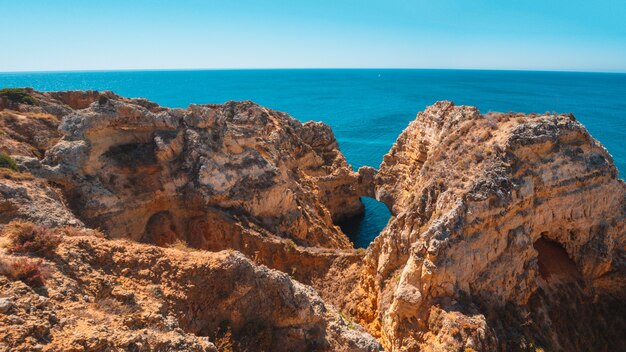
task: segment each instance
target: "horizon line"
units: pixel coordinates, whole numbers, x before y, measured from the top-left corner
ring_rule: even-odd
[[[577,69],[570,70],[564,69],[516,69],[482,68],[437,68],[403,67],[295,67],[291,68],[287,67],[264,67],[254,68],[249,68],[146,68],[102,69],[39,70],[7,71],[0,71],[0,74],[57,73],[77,73],[100,72],[156,72],[160,71],[164,72],[171,71],[241,71],[264,70],[268,71],[273,70],[281,70],[285,71],[292,70],[426,70],[439,71],[443,70],[464,71],[490,71],[513,72],[543,72],[566,73],[587,73],[610,74],[626,74],[626,71],[579,70]]]

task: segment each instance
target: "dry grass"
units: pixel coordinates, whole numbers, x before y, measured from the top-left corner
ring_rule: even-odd
[[[181,251],[188,252],[196,251],[198,250],[194,248],[189,246],[189,245],[186,241],[179,239],[178,238],[175,242],[168,245],[168,248],[176,249]]]
[[[288,252],[295,251],[296,247],[296,245],[294,241],[290,239],[286,239],[284,242],[286,251]]]
[[[356,328],[355,327],[353,319],[347,314],[341,311],[339,311],[339,314],[340,316],[347,325],[348,329],[352,330]]]
[[[26,172],[22,172],[16,171],[12,169],[6,168],[0,168],[0,179],[6,179],[16,181],[27,181],[34,180],[34,176],[31,174]]]
[[[2,231],[2,236],[8,237],[10,241],[9,247],[7,248],[9,253],[22,254],[30,254],[41,257],[49,257],[53,255],[61,240],[60,236],[50,229],[30,222],[22,221],[13,221],[4,227]]]
[[[15,171],[17,171],[17,165],[14,159],[6,153],[4,152],[0,152],[0,168],[4,168],[9,169]]]
[[[100,238],[107,238],[100,230],[96,229],[90,229],[72,226],[61,226],[63,227],[56,228],[55,231],[58,234],[62,236],[76,237],[81,236],[92,236]]]
[[[212,342],[213,342],[217,349],[221,352],[231,352],[235,351],[232,334],[230,327],[229,326],[226,330],[220,329],[217,333]]]
[[[45,281],[48,276],[49,278],[49,270],[43,264],[41,259],[36,260],[28,258],[16,258],[2,257],[0,260],[0,275],[4,275],[13,280],[19,280],[31,287],[34,288],[45,286]]]

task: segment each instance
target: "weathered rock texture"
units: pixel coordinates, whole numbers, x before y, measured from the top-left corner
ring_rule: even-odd
[[[328,127],[319,123],[302,124],[284,114],[268,110],[248,102],[214,106],[198,106],[170,111],[143,100],[128,100],[109,93],[87,92],[42,93],[26,90],[37,101],[34,105],[2,101],[3,151],[19,161],[20,172],[0,168],[0,224],[19,218],[50,226],[82,226],[83,221],[103,229],[108,237],[122,237],[159,245],[189,246],[214,251],[231,248],[240,250],[258,263],[265,263],[335,294],[343,289],[341,281],[324,279],[348,270],[356,271],[362,256],[351,249],[348,240],[331,221],[362,211],[358,174],[349,169]],[[67,237],[56,254],[39,266],[48,267],[52,277],[43,289],[32,290],[20,282],[3,279],[0,299],[6,298],[8,315],[0,324],[1,350],[159,350],[164,351],[215,350],[209,339],[227,350],[315,350],[374,351],[380,348],[377,342],[357,325],[323,302],[314,290],[295,281],[286,275],[257,265],[233,252],[191,252],[190,247],[167,250],[89,237],[79,239]],[[1,265],[9,266],[16,257],[0,253]],[[32,303],[37,302],[37,311],[33,314]]]
[[[76,108],[65,115],[59,127],[64,136],[61,141],[49,149],[40,166],[33,160],[23,160],[30,170],[62,187],[77,215],[90,226],[99,227],[113,238],[127,238],[162,245],[181,239],[190,242],[200,240],[213,225],[206,223],[214,212],[226,211],[230,214],[248,218],[277,235],[291,239],[299,245],[350,248],[350,242],[332,222],[362,211],[358,183],[358,174],[352,171],[337,147],[337,143],[329,127],[321,123],[311,122],[303,124],[285,114],[261,107],[251,102],[230,102],[223,105],[193,105],[186,109],[166,109],[144,99],[126,99],[110,93],[92,93],[75,96],[68,92],[44,95],[41,110],[58,99]]]
[[[49,351],[105,351],[116,350],[205,351],[216,350],[211,341],[226,342],[237,350],[272,351],[314,350],[319,351],[372,351],[378,348],[377,342],[361,328],[346,321],[334,308],[327,306],[312,288],[291,280],[288,275],[256,265],[239,253],[231,251],[214,252],[159,248],[126,241],[111,241],[73,231],[77,236],[65,236],[62,244],[50,258],[38,265],[50,268],[45,288],[33,289],[20,282],[0,278],[0,288],[10,305],[0,319],[0,343],[12,351],[29,351],[39,348]],[[14,257],[5,255],[1,259],[3,264]]]
[[[374,332],[379,333],[385,346],[393,350],[441,349],[510,350],[543,346],[553,350],[623,350],[625,279],[626,187],[619,179],[610,154],[570,115],[480,114],[476,108],[441,101],[420,114],[401,135],[383,162],[375,180],[376,196],[390,207],[393,215],[389,225],[368,249],[359,286],[347,306]]]
[[[109,239],[88,236],[90,230],[70,230],[55,254],[44,261],[52,273],[44,289],[34,289],[0,276],[0,340],[12,349],[62,349],[213,350],[231,342],[236,350],[379,350],[377,343],[354,322],[355,318],[390,351],[601,350],[626,350],[626,245],[626,186],[618,177],[610,155],[571,115],[480,114],[478,109],[442,101],[426,109],[401,135],[378,170],[365,166],[355,173],[345,161],[329,127],[317,122],[301,123],[286,115],[248,102],[190,106],[186,109],[167,109],[143,99],[126,99],[109,92],[38,92],[26,89],[18,98],[0,98],[0,150],[18,160],[19,172],[0,168],[0,225],[21,218],[51,227],[99,227]],[[355,251],[334,222],[363,211],[359,196],[372,196],[386,203],[393,213],[388,226],[365,252]],[[6,263],[16,258],[6,252],[0,256]]]

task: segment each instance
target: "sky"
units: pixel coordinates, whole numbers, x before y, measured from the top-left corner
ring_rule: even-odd
[[[443,68],[588,71],[626,72],[626,0],[306,0],[118,0],[96,1],[74,0],[0,0],[0,48],[0,72],[76,70],[247,68]]]

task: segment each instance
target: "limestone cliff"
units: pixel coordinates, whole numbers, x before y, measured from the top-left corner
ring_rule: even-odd
[[[168,110],[141,99],[126,99],[107,92],[62,92],[44,93],[24,89],[33,104],[0,101],[2,151],[18,161],[20,171],[0,168],[0,224],[18,219],[27,220],[55,229],[42,231],[42,236],[59,231],[64,238],[58,250],[43,261],[12,254],[5,234],[2,238],[0,307],[7,318],[0,321],[0,350],[157,350],[168,351],[205,350],[315,350],[374,351],[380,348],[377,342],[359,326],[327,304],[314,291],[283,274],[258,265],[233,252],[206,252],[233,248],[241,251],[257,263],[270,265],[329,292],[337,292],[341,283],[324,277],[355,267],[363,256],[355,253],[344,234],[331,221],[362,211],[357,174],[349,169],[329,128],[321,123],[300,123],[286,115],[246,102]],[[119,237],[178,249],[165,250],[126,242],[113,242],[85,234],[84,223],[101,228],[108,238]],[[19,281],[46,275],[45,286],[32,288]]]
[[[206,235],[207,222],[212,213],[221,211],[247,218],[277,235],[288,238],[301,245],[349,248],[351,244],[332,221],[363,211],[355,185],[358,175],[349,168],[328,125],[312,122],[303,124],[285,114],[261,107],[251,102],[230,102],[223,105],[193,105],[186,109],[166,109],[144,99],[126,99],[111,93],[93,93],[80,95],[78,100],[71,92],[37,95],[40,106],[29,110],[46,112],[64,102],[71,104],[60,125],[63,139],[49,149],[41,164],[35,160],[23,160],[32,172],[62,186],[71,206],[88,225],[102,228],[112,238],[130,238],[150,243],[167,244],[176,240],[197,241]]]
[[[312,288],[291,280],[288,275],[254,264],[239,253],[231,251],[213,252],[192,250],[188,248],[166,249],[123,241],[104,240],[85,231],[70,228],[59,230],[66,233],[61,244],[48,259],[38,262],[39,267],[47,268],[45,287],[33,288],[21,282],[0,278],[0,287],[4,299],[0,308],[4,310],[0,323],[0,342],[12,351],[29,351],[43,348],[48,351],[108,351],[113,350],[210,351],[227,345],[236,350],[275,351],[311,350],[328,351],[372,351],[378,348],[376,341],[359,327],[348,322],[333,308],[325,304]],[[18,258],[3,254],[0,258],[2,265]]]
[[[231,102],[221,105],[192,105],[185,109],[169,109],[143,99],[127,99],[110,92],[39,92],[25,88],[0,97],[0,150],[17,162],[0,158],[0,225],[0,341],[10,350],[317,350],[380,351],[372,333],[388,351],[626,350],[626,308],[626,185],[619,179],[610,154],[570,115],[481,114],[476,108],[441,101],[421,112],[398,139],[378,170],[366,166],[354,173],[345,160],[329,127],[319,122],[301,123],[287,115],[249,102]],[[375,197],[387,204],[393,215],[388,225],[365,252],[354,250],[335,222],[363,211],[359,196]],[[12,244],[10,222],[22,219],[42,225],[36,243],[60,243],[40,260],[26,250],[34,244]]]
[[[390,223],[368,250],[358,288],[348,305],[373,331],[379,333],[385,346],[393,350],[451,349],[497,350],[531,349],[537,345],[552,350],[623,350],[624,308],[619,306],[625,297],[626,187],[618,177],[611,156],[571,115],[480,114],[476,108],[439,102],[420,114],[401,135],[384,160],[374,182],[376,196],[387,204],[394,214]]]

